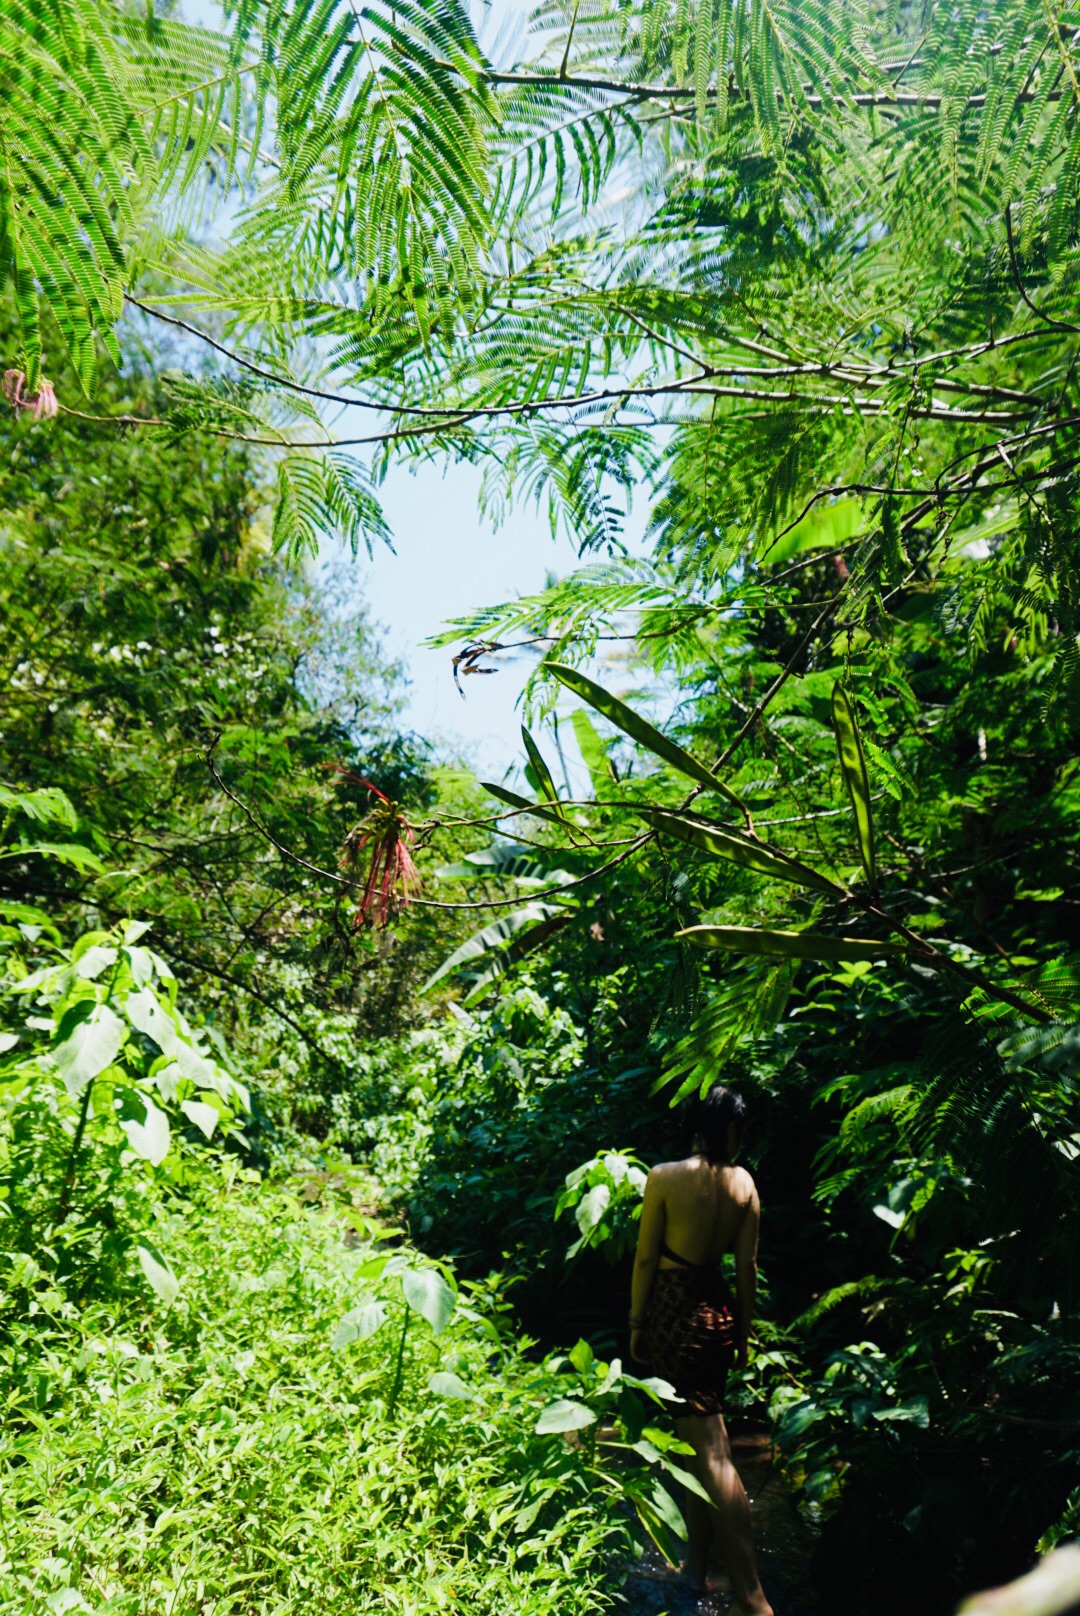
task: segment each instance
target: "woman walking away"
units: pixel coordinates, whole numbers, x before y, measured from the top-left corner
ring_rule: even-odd
[[[704,1593],[710,1540],[714,1534],[734,1588],[736,1616],[774,1616],[757,1574],[747,1496],[733,1463],[722,1412],[725,1381],[732,1365],[745,1366],[756,1283],[759,1200],[751,1175],[733,1162],[744,1140],[745,1104],[739,1095],[717,1083],[698,1106],[691,1154],[686,1159],[654,1166],[646,1182],[633,1280],[630,1321],[632,1356],[675,1387],[677,1402],[671,1405],[679,1435],[695,1450],[690,1466],[712,1503],[688,1493],[686,1513],[688,1532],[687,1573]],[[721,1270],[721,1257],[730,1250],[735,1256],[736,1291],[734,1302]]]

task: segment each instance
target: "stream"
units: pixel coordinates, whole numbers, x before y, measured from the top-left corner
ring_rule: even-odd
[[[778,1616],[821,1616],[810,1575],[810,1560],[815,1544],[814,1532],[800,1517],[786,1487],[768,1433],[751,1429],[731,1436],[732,1453],[750,1500],[761,1582]],[[651,1547],[629,1570],[624,1587],[622,1610],[629,1616],[721,1616],[729,1610],[732,1591],[720,1567],[711,1574],[716,1590],[702,1599],[678,1579],[657,1551]]]

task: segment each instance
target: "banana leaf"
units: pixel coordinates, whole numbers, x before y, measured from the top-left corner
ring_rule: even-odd
[[[534,902],[489,923],[471,936],[452,953],[423,984],[419,992],[424,995],[442,978],[470,959],[477,958],[508,942],[524,927],[547,921],[564,913],[559,907],[541,902]]]
[[[540,947],[574,918],[573,912],[562,911],[539,923],[530,930],[519,933],[509,945],[495,954],[487,968],[475,981],[464,1000],[464,1006],[470,1007],[477,1003],[502,976],[523,958]]]
[[[539,884],[560,884],[574,878],[568,871],[553,868],[545,861],[543,850],[526,847],[512,841],[497,841],[484,848],[465,854],[461,861],[437,868],[435,875],[442,880],[468,879],[473,881],[485,876]]]

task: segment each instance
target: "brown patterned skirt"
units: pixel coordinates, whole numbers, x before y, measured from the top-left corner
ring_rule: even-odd
[[[678,1400],[669,1400],[666,1405],[675,1418],[687,1415],[708,1416],[722,1413],[725,1383],[735,1358],[735,1324],[730,1292],[722,1273],[716,1268],[688,1269],[659,1269],[656,1275],[649,1312],[648,1335],[650,1372],[674,1385]]]

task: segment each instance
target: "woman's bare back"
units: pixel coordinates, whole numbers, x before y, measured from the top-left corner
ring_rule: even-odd
[[[683,1160],[662,1164],[652,1170],[664,1211],[663,1242],[680,1257],[693,1264],[711,1264],[733,1249],[748,1212],[757,1212],[757,1193],[751,1176],[744,1168],[724,1163],[711,1163],[699,1155]],[[676,1266],[661,1251],[660,1266]]]

